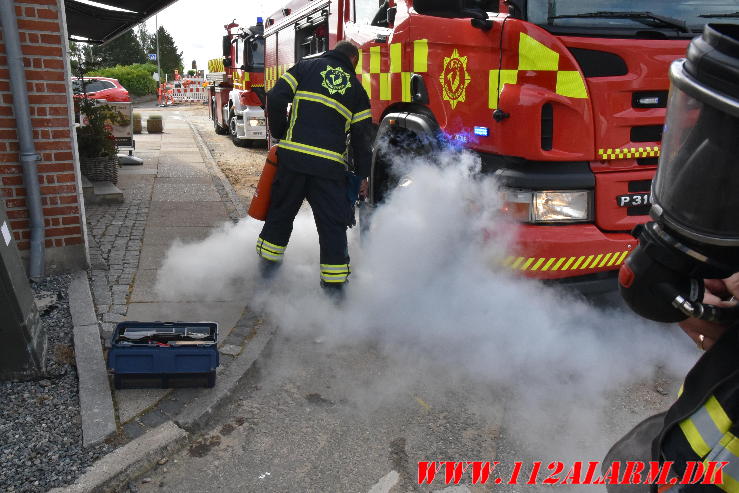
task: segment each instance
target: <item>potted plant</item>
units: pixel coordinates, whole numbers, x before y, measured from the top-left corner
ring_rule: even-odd
[[[80,160],[81,172],[92,181],[108,181],[117,184],[118,162],[116,141],[112,133],[112,124],[126,124],[126,118],[113,107],[103,104],[98,104],[93,100],[84,97],[80,102],[81,125],[77,130],[77,142]]]
[[[133,113],[133,133],[136,134],[141,134],[142,132],[142,117],[140,113]]]
[[[150,115],[147,120],[147,133],[163,133],[163,121],[161,115]]]

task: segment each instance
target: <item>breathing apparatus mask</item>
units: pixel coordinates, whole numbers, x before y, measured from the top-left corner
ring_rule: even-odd
[[[653,221],[635,228],[634,233],[639,243],[619,272],[619,289],[626,303],[639,315],[660,322],[678,322],[690,317],[719,322],[739,320],[739,308],[721,308],[702,303],[704,292],[703,278],[716,279],[725,278],[739,271],[739,25],[711,24],[706,26],[702,35],[691,42],[686,59],[675,61],[670,68],[671,87],[659,166],[652,187],[652,206],[650,214]]]

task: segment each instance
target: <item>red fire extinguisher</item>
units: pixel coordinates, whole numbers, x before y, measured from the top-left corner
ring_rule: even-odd
[[[269,152],[263,169],[256,190],[249,206],[248,215],[258,220],[262,221],[266,220],[271,194],[271,189],[277,170],[277,145],[271,147]]]

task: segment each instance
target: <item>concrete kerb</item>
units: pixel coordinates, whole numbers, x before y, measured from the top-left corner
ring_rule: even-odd
[[[153,467],[153,464],[163,456],[176,450],[187,441],[188,433],[170,421],[162,424],[150,432],[114,451],[99,460],[72,485],[62,488],[56,488],[49,491],[55,493],[92,493],[117,491],[132,478],[144,473]]]
[[[188,120],[187,120],[202,155],[211,173],[220,181],[228,196],[235,210],[238,219],[246,217],[247,213],[245,206],[241,202],[236,192],[226,177],[218,166],[210,150],[205,143],[197,128]]]
[[[117,431],[115,412],[102,349],[99,328],[86,271],[75,273],[68,289],[70,308],[73,324],[73,333],[78,382],[83,443],[85,447],[99,443]]]

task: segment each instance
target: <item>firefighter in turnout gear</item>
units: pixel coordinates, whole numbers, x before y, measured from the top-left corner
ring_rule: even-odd
[[[320,242],[320,271],[321,285],[325,288],[341,289],[347,282],[350,272],[346,230],[354,221],[354,203],[348,198],[349,176],[347,158],[347,135],[349,133],[356,175],[363,180],[360,194],[366,195],[366,181],[371,163],[370,140],[372,132],[369,99],[363,87],[356,79],[355,70],[359,57],[357,48],[348,42],[338,42],[334,49],[317,58],[302,60],[284,73],[267,95],[268,126],[272,137],[278,140],[278,170],[273,184],[270,204],[265,223],[255,248],[262,261],[263,273],[269,275],[282,261],[293,227],[293,222],[304,199],[308,200],[313,212]],[[287,105],[292,103],[288,119]]]

